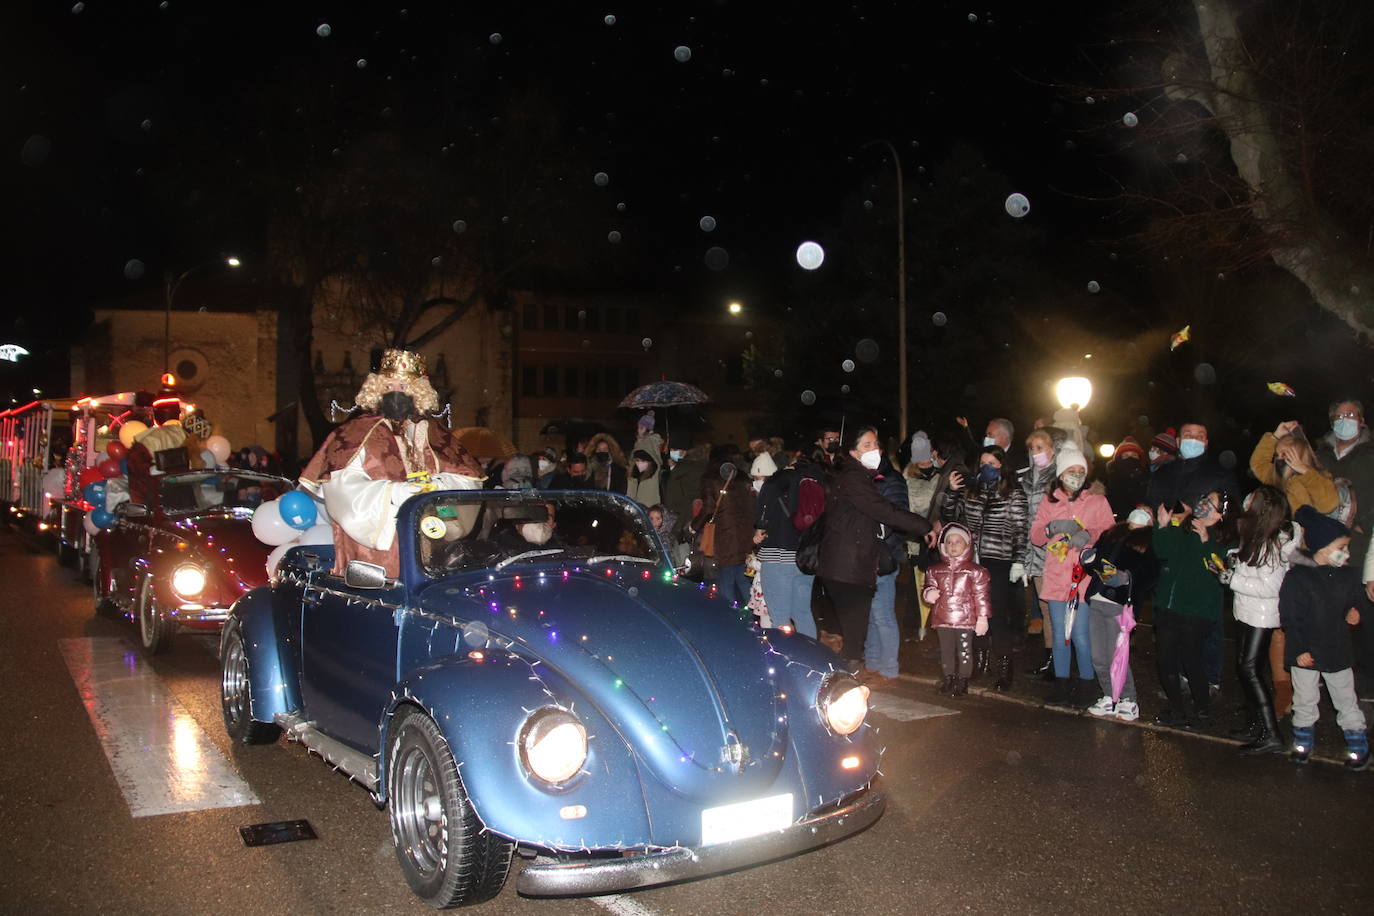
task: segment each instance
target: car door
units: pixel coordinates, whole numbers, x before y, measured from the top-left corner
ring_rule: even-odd
[[[301,596],[302,652],[301,694],[306,717],[325,733],[369,753],[376,752],[379,724],[397,677],[398,622],[404,602],[404,588],[398,585],[380,589],[350,588],[341,577],[322,572],[316,574]]]

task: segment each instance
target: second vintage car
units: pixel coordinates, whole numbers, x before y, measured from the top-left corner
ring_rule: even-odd
[[[354,560],[335,572],[331,545],[288,550],[271,587],[252,590],[237,603],[221,637],[223,714],[228,733],[239,743],[273,742],[283,729],[370,790],[388,809],[397,858],[411,890],[436,908],[480,902],[500,892],[516,853],[528,859],[517,875],[518,892],[538,896],[605,893],[704,876],[798,853],[858,832],[881,816],[885,795],[873,785],[882,749],[866,720],[868,692],[828,649],[807,637],[755,627],[749,614],[717,597],[709,586],[680,580],[641,508],[623,496],[602,492],[525,491],[436,492],[412,497],[398,513],[399,579],[388,578],[381,567]]]
[[[245,592],[266,582],[266,561],[270,548],[255,539],[250,522],[255,507],[292,489],[294,484],[285,478],[244,471],[201,471],[155,476],[151,505],[128,502],[118,505],[116,525],[93,537],[90,562],[96,611],[119,614],[135,619],[143,649],[152,655],[169,650],[180,627],[214,632],[223,624],[233,603]]]

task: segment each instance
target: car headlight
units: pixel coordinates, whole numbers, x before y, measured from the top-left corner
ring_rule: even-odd
[[[834,733],[843,736],[851,735],[862,726],[868,711],[869,688],[861,684],[849,674],[842,674],[831,678],[823,684],[818,697],[817,706],[824,724]]]
[[[174,570],[171,579],[172,590],[181,598],[191,600],[198,598],[204,590],[207,580],[204,570],[193,564],[182,564]]]
[[[566,782],[579,772],[586,760],[588,748],[586,729],[577,717],[568,711],[557,707],[547,707],[537,710],[528,717],[519,734],[518,744],[522,762],[531,773],[545,782],[556,785]]]

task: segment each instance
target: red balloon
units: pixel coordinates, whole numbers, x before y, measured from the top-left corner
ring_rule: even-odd
[[[128,451],[127,447],[118,439],[114,439],[107,444],[106,451],[108,456],[117,461],[125,457]]]
[[[96,466],[103,479],[107,479],[122,476],[122,472],[119,461],[113,458],[106,458]]]
[[[81,493],[89,483],[102,481],[106,478],[97,467],[87,467],[80,472],[79,479],[79,484],[76,492]]]

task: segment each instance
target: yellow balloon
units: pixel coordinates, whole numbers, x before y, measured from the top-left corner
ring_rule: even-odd
[[[147,425],[140,421],[132,420],[121,425],[119,432],[119,438],[121,442],[126,448],[130,448],[135,442],[137,436],[148,429]]]

